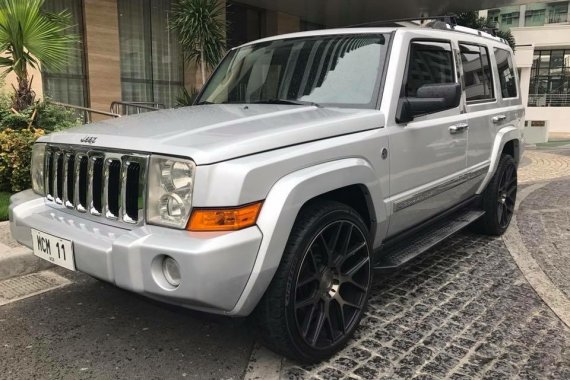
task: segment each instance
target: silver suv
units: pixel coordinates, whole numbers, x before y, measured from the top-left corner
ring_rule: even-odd
[[[513,211],[517,187],[517,168],[523,148],[522,132],[524,113],[512,51],[503,40],[481,32],[446,25],[446,30],[431,28],[360,28],[317,31],[284,35],[251,42],[229,52],[198,96],[195,106],[161,111],[95,123],[43,137],[34,145],[32,163],[33,189],[12,196],[10,210],[12,235],[42,258],[160,301],[208,312],[234,316],[254,315],[262,338],[273,350],[302,361],[318,361],[331,355],[348,342],[365,309],[374,270],[399,267],[470,223],[481,232],[500,236],[508,227]]]

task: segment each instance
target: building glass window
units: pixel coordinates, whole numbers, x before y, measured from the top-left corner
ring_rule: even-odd
[[[183,59],[180,47],[175,33],[169,30],[168,25],[170,14],[171,0],[118,0],[120,45],[121,59],[121,75],[122,101],[153,103],[163,105],[167,107],[174,106],[183,86]]]
[[[501,26],[502,26],[510,28],[511,27],[517,27],[519,24],[520,12],[513,12],[509,13],[501,14],[501,22],[500,20]]]
[[[465,82],[466,101],[479,101],[489,99],[493,99],[493,89],[491,69],[488,52],[486,48],[481,46],[465,44],[460,44],[461,56]]]
[[[84,32],[83,9],[83,1],[73,0],[46,0],[43,6],[43,11],[57,13],[66,10],[71,14],[72,22],[72,27],[68,29],[68,32],[79,36],[79,40],[75,45],[67,57],[67,63],[65,67],[59,70],[48,70],[42,66],[42,81],[44,96],[59,102],[81,106],[85,106],[88,104],[87,85],[87,79],[85,65],[85,53],[83,48]]]
[[[242,4],[228,1],[227,11],[226,15],[228,22],[227,43],[229,48],[236,47],[248,42],[262,38],[265,34],[265,27],[264,27],[266,20],[265,15],[265,11],[261,9]]]
[[[528,4],[525,13],[525,26],[542,26],[551,23],[563,23],[568,22],[568,15],[569,1],[563,2]]]
[[[554,50],[539,50],[535,51],[531,72],[531,76],[529,94],[529,106],[542,107],[570,107],[570,49],[558,49]]]

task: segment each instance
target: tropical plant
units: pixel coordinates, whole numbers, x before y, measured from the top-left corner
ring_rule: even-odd
[[[214,67],[221,59],[225,51],[225,34],[227,25],[225,21],[225,5],[217,0],[179,0],[173,5],[172,12],[172,16],[170,20],[170,28],[177,33],[186,60],[196,62],[200,65],[202,85],[206,82],[206,69]]]
[[[197,89],[193,88],[192,87],[190,91],[183,87],[180,92],[176,99],[176,106],[179,107],[189,106],[193,105],[194,102],[198,94],[199,93]]]
[[[18,130],[8,128],[0,131],[0,191],[16,192],[31,187],[30,168],[31,154],[33,144],[37,139],[45,134],[45,131],[41,129],[26,128]]]
[[[71,15],[66,10],[58,13],[46,13],[41,10],[44,0],[0,0],[0,51],[3,55],[0,59],[0,66],[5,68],[4,74],[14,72],[17,78],[17,84],[12,100],[13,108],[18,111],[23,110],[33,104],[36,95],[31,88],[33,77],[29,76],[28,67],[39,68],[40,64],[49,69],[57,70],[65,67],[68,54],[78,37],[67,32],[71,25]]]
[[[486,29],[493,29],[496,27],[495,23],[488,19],[483,17],[479,17],[478,11],[469,11],[465,12],[458,12],[456,19],[458,25],[467,27],[479,30]],[[514,37],[510,31],[495,30],[497,36],[506,40],[510,47],[515,51],[516,42]]]

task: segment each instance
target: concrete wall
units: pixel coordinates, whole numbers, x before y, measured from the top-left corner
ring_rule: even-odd
[[[87,60],[88,87],[90,100],[90,107],[97,110],[108,111],[112,101],[121,100],[121,79],[120,56],[117,4],[116,0],[84,0],[85,24],[85,44]]]
[[[515,54],[515,58],[517,65],[521,70],[520,82],[523,104],[528,104],[528,98],[532,64],[534,51],[542,49],[570,48],[570,25],[566,24],[555,24],[546,26],[532,27],[520,27],[511,29],[517,44],[517,48]],[[544,120],[548,121],[549,129],[549,133],[570,133],[570,107],[526,107],[526,120]]]
[[[549,127],[549,132],[553,133],[570,133],[570,107],[527,107],[525,119],[528,120],[544,120],[548,121]]]
[[[517,45],[533,45],[537,48],[541,48],[548,49],[546,48],[569,47],[570,45],[570,25],[566,24],[552,24],[548,25],[535,27],[521,27],[511,28],[514,37]]]

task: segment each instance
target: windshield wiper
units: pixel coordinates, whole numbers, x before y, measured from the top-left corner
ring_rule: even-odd
[[[321,107],[323,107],[319,104],[314,102],[297,100],[285,99],[271,98],[273,99],[265,99],[252,102],[252,103],[257,104],[278,104],[299,105]]]
[[[201,101],[195,104],[198,105],[205,105],[216,104],[213,102],[209,102],[211,101],[202,100],[204,101]]]

